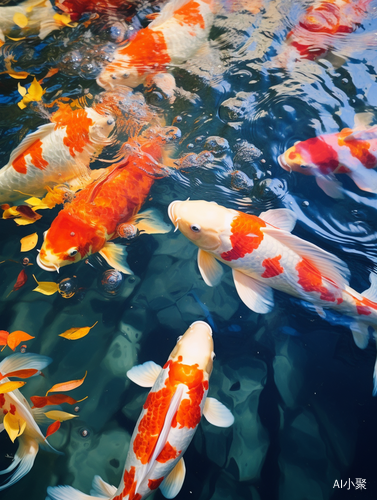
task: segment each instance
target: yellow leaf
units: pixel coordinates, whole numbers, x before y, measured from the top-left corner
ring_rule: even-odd
[[[1,384],[0,385],[0,394],[3,394],[11,392],[21,387],[26,384],[26,382],[18,381],[10,381],[12,382],[8,382]]]
[[[27,225],[35,223],[37,219],[32,219],[21,217],[19,218],[14,219],[17,225]]]
[[[21,110],[25,109],[26,107],[26,106],[23,101],[22,99],[21,101],[20,101],[17,103]]]
[[[8,72],[9,76],[10,76],[15,79],[26,79],[29,75],[29,73],[27,72],[20,72],[10,71]]]
[[[90,327],[76,328],[72,328],[59,335],[60,336],[67,339],[72,340],[76,340],[81,338],[87,335],[92,328],[99,322],[97,321],[94,325]]]
[[[32,4],[28,3],[28,7],[26,8],[26,12],[30,13],[35,7],[40,6],[45,6],[46,2],[46,0],[37,0],[36,2]]]
[[[9,411],[4,417],[3,421],[4,427],[10,438],[13,443],[17,437],[21,436],[24,431],[26,427],[26,421],[22,418],[16,415],[12,415]]]
[[[35,76],[28,90],[28,94],[32,100],[37,101],[41,101],[42,97],[45,92],[42,87],[36,79]]]
[[[38,205],[41,203],[41,199],[40,199],[36,197],[32,197],[25,200],[25,202],[29,205],[33,206]],[[21,95],[23,95],[22,93]]]
[[[27,252],[35,248],[36,245],[38,241],[38,233],[34,233],[27,236],[26,236],[20,240],[21,246],[21,252]]]
[[[55,21],[56,21],[66,26],[72,27],[76,27],[78,24],[79,23],[72,22],[69,14],[60,14],[56,13],[53,17]]]
[[[19,84],[18,82],[18,92],[19,92],[21,96],[25,96],[27,91],[25,87],[21,86],[20,82]]]
[[[18,41],[26,39],[26,37],[19,37],[17,38],[11,37],[7,35],[6,34],[7,38],[8,38],[13,41]]]
[[[57,292],[59,288],[58,284],[54,282],[38,282],[34,275],[33,276],[38,285],[33,291],[35,291],[41,293],[45,295],[51,295]]]
[[[28,23],[28,18],[23,14],[18,12],[14,14],[13,18],[13,22],[18,26],[21,28],[22,28],[26,27]]]
[[[45,416],[52,420],[61,422],[72,419],[78,417],[78,415],[74,415],[69,413],[57,410],[53,410],[45,413]]]
[[[4,211],[2,215],[2,218],[5,219],[13,218],[20,215],[16,207],[11,207],[5,210]]]

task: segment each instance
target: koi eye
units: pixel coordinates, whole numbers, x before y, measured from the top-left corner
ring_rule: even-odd
[[[68,255],[71,257],[75,256],[78,252],[79,251],[75,248],[73,248],[68,251]]]
[[[191,224],[191,229],[192,231],[197,233],[201,231],[201,227],[199,225],[195,224],[193,224],[192,226]]]
[[[182,338],[182,336],[179,336],[177,339],[177,344]]]
[[[112,125],[114,122],[115,121],[111,118],[110,117],[107,121],[108,126],[109,125]]]

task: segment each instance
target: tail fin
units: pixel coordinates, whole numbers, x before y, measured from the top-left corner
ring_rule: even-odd
[[[103,500],[103,497],[96,497],[85,494],[69,486],[59,486],[55,487],[47,487],[47,495],[46,500]]]
[[[15,470],[7,482],[0,486],[0,491],[5,489],[14,484],[28,473],[31,469],[34,463],[35,458],[39,448],[38,443],[35,439],[23,435],[18,438],[19,446],[13,461],[11,465],[7,469],[0,471],[1,475],[9,473]]]
[[[39,371],[42,370],[52,362],[52,359],[46,356],[30,353],[15,353],[5,358],[0,364],[0,374],[5,377],[7,374],[27,369],[35,369]]]
[[[371,272],[369,278],[371,284],[370,287],[361,294],[363,297],[373,302],[377,302],[377,274],[373,272]]]
[[[93,480],[92,484],[92,488],[90,492],[91,495],[97,495],[102,498],[112,498],[116,493],[117,489],[116,487],[105,482],[100,476],[96,475]]]

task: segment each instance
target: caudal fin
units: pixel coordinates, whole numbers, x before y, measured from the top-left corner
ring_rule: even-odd
[[[99,500],[103,500],[104,497],[96,497],[85,494],[69,486],[59,486],[55,487],[47,487],[47,496],[45,500]]]
[[[37,441],[29,437],[23,435],[18,438],[19,446],[13,461],[7,469],[0,471],[0,475],[7,474],[13,472],[6,482],[0,486],[0,491],[5,489],[14,484],[27,474],[32,468],[39,447]]]

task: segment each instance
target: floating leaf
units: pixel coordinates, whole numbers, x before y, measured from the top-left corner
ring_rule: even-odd
[[[72,405],[83,401],[88,398],[86,397],[80,400],[76,400],[68,395],[62,394],[55,394],[43,397],[39,396],[35,396],[29,397],[34,406],[31,408],[42,408],[48,405],[57,405],[65,403]]]
[[[34,249],[37,244],[38,240],[38,235],[36,232],[27,236],[26,236],[20,240],[21,246],[21,252],[26,252],[31,250]]]
[[[0,394],[3,394],[11,392],[25,385],[26,383],[27,382],[17,381],[11,381],[1,384],[0,385]]]
[[[15,349],[20,343],[34,338],[25,332],[21,331],[13,331],[8,337],[7,341],[7,345],[14,351]]]
[[[26,37],[19,37],[17,38],[11,37],[7,35],[6,35],[8,39],[12,40],[13,41],[18,41],[26,39]]]
[[[74,415],[69,413],[58,410],[51,410],[53,411],[46,412],[45,415],[46,416],[50,419],[55,420],[61,422],[72,419],[78,417],[78,415]]]
[[[9,332],[1,330],[0,331],[0,345],[7,345],[7,339],[9,335]]]
[[[74,380],[57,384],[52,387],[48,392],[47,390],[46,396],[47,396],[49,392],[70,391],[82,385],[87,375],[87,371],[83,378],[78,380]]]
[[[49,426],[46,432],[46,438],[55,433],[60,428],[61,424],[59,421],[55,421]]]
[[[92,328],[99,322],[97,321],[93,326],[89,327],[76,328],[72,328],[59,335],[60,336],[69,340],[76,340],[82,338],[87,335]]]
[[[28,378],[33,376],[40,372],[40,370],[34,369],[20,369],[22,370],[18,370],[11,372],[10,372],[2,376],[0,374],[0,380],[3,378],[7,377],[7,378],[11,377],[24,378]]]
[[[55,293],[59,290],[59,286],[57,283],[53,282],[38,282],[34,275],[33,276],[38,285],[33,291],[35,291],[41,293],[45,295],[51,295]]]
[[[28,278],[26,273],[24,269],[19,273],[19,274],[15,283],[12,290],[11,291],[8,295],[8,296],[14,291],[16,291],[20,289],[26,283]]]
[[[27,92],[26,88],[20,85],[20,83],[18,83],[18,91],[23,98],[25,96]]]
[[[12,70],[7,72],[9,76],[10,76],[15,79],[26,79],[29,75],[29,73],[27,72],[17,72]]]
[[[28,18],[23,14],[19,12],[16,12],[13,17],[13,21],[17,26],[21,28],[25,28],[28,24]]]
[[[60,14],[56,13],[53,17],[55,21],[62,24],[66,26],[73,27],[75,27],[79,24],[77,23],[72,21],[69,14]]]
[[[30,85],[26,94],[23,95],[21,92],[23,92],[22,87],[18,89],[19,93],[24,96],[23,97],[21,101],[17,103],[20,108],[24,109],[29,102],[35,101],[39,101],[43,98],[42,97],[45,92],[42,87],[36,79],[34,76],[33,82]]]
[[[26,421],[22,418],[17,415],[13,415],[9,411],[4,417],[3,421],[4,427],[10,438],[13,443],[17,437],[21,436],[24,431],[26,427]]]

